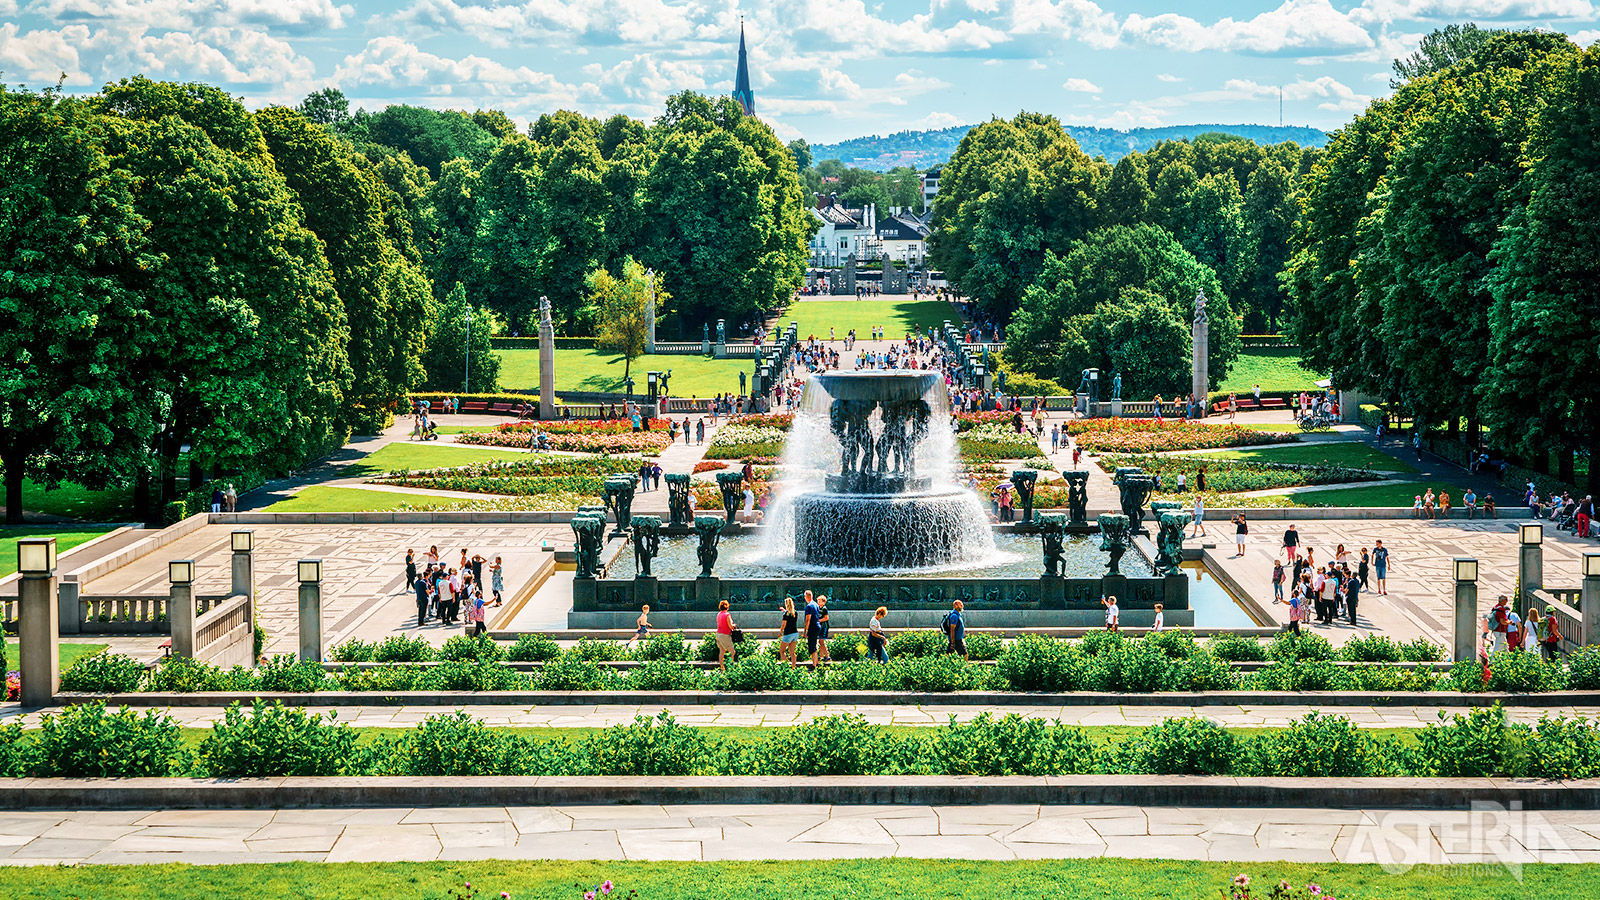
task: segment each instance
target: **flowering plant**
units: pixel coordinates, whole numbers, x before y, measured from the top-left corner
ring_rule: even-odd
[[[596,900],[609,896],[616,888],[613,882],[609,879],[591,888],[585,888],[582,884],[574,885],[582,891],[583,900]],[[629,900],[634,900],[637,896],[637,890],[629,890],[625,897]]]
[[[727,469],[730,463],[710,460],[702,460],[696,463],[692,471],[696,474],[709,471],[715,471]]]
[[[744,426],[776,428],[783,431],[789,430],[792,425],[793,413],[767,413],[738,416],[732,419],[730,424]]]
[[[479,892],[470,882],[465,882],[462,888],[453,889],[447,890],[447,897],[451,900],[471,900],[476,897]],[[500,900],[510,900],[511,896],[509,892],[501,891],[499,895]]]
[[[1183,420],[1123,419],[1096,419],[1069,420],[1065,427],[1067,433],[1076,436],[1077,444],[1086,451],[1144,453],[1181,450],[1235,447],[1298,441],[1298,436],[1291,433],[1257,431],[1236,425],[1215,425]]]
[[[20,699],[20,686],[21,680],[20,671],[13,670],[6,673],[5,686],[5,697],[8,701]]]
[[[1248,875],[1242,873],[1235,876],[1227,887],[1221,893],[1228,900],[1338,900],[1332,894],[1326,893],[1322,887],[1314,882],[1297,888],[1286,880],[1280,880],[1264,893],[1257,893],[1251,889],[1252,878]]]
[[[990,410],[986,411],[957,412],[953,414],[958,431],[965,432],[987,423],[1009,423],[1012,419],[1013,411],[1005,410]]]
[[[530,431],[537,430],[550,434],[609,434],[632,433],[632,419],[620,418],[608,420],[582,420],[522,421],[498,424],[494,429],[498,432],[520,432],[525,434]],[[650,430],[667,430],[670,420],[663,418],[651,418],[647,423]]]

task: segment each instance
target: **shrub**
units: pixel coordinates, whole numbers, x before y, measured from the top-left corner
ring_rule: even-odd
[[[714,635],[706,634],[696,648],[695,658],[702,662],[716,662],[718,658],[718,650]],[[747,632],[742,632],[741,636],[744,640],[735,642],[735,658],[741,658],[747,655],[753,655],[760,651],[760,642]]]
[[[1416,662],[1434,662],[1441,661],[1444,657],[1444,648],[1421,637],[1419,637],[1401,646],[1402,660]]]
[[[982,661],[997,660],[1005,646],[1001,639],[987,632],[968,632],[965,638],[969,659]],[[940,634],[941,640],[944,635]]]
[[[949,643],[942,630],[920,629],[899,632],[889,638],[887,650],[891,658],[918,657],[936,656],[942,654],[947,650]]]
[[[1216,775],[1228,773],[1237,747],[1233,735],[1211,720],[1199,718],[1166,719],[1146,730],[1117,749],[1118,761],[1121,771],[1156,774]]]
[[[986,711],[969,723],[958,724],[952,716],[948,724],[937,729],[929,746],[932,768],[939,773],[953,775],[1025,775],[1084,774],[1096,771],[1098,754],[1082,730],[1011,714],[997,720]]]
[[[585,637],[580,639],[573,648],[572,652],[585,659],[597,662],[607,662],[625,659],[629,653],[622,643],[614,641],[598,640]]]
[[[689,655],[689,648],[681,631],[659,632],[649,635],[639,647],[637,654],[640,659],[648,661],[655,660],[686,660]]]
[[[1258,690],[1293,691],[1340,691],[1353,689],[1353,682],[1348,672],[1326,660],[1278,661],[1250,675],[1250,683]]]
[[[726,689],[734,691],[760,691],[781,690],[791,686],[794,680],[793,669],[785,662],[781,662],[769,655],[757,653],[737,659],[728,665],[724,674]]]
[[[1267,656],[1274,660],[1284,661],[1305,660],[1328,660],[1334,658],[1334,651],[1328,640],[1321,635],[1313,632],[1304,631],[1298,634],[1291,632],[1282,632],[1273,639],[1267,648]]]
[[[258,621],[254,622],[252,638],[252,660],[260,660],[262,656],[268,637],[268,633],[262,624]]]
[[[555,658],[560,655],[560,647],[554,640],[543,635],[529,634],[521,634],[506,653],[508,659],[518,662],[544,662]]]
[[[1565,682],[1565,673],[1560,666],[1548,664],[1536,653],[1501,651],[1492,654],[1489,661],[1489,676],[1486,688],[1492,692],[1525,693],[1563,689]]]
[[[0,778],[18,778],[27,776],[32,747],[30,743],[24,740],[24,733],[20,723],[0,724]]]
[[[1171,659],[1186,659],[1199,650],[1191,632],[1179,630],[1165,630],[1146,635],[1142,640],[1143,644],[1158,649]]]
[[[377,644],[373,651],[372,659],[376,662],[421,662],[435,659],[435,653],[430,643],[421,637],[410,637],[402,635],[392,635]]]
[[[1564,780],[1600,777],[1600,734],[1583,718],[1569,719],[1561,715],[1552,719],[1545,715],[1527,738],[1525,761],[1513,775]]]
[[[416,690],[459,691],[505,691],[525,689],[529,686],[529,678],[497,662],[485,660],[469,661],[455,659],[420,671],[416,681]]]
[[[308,693],[318,690],[325,678],[325,672],[321,665],[313,661],[300,661],[292,654],[280,654],[266,661],[259,669],[259,684],[262,691],[279,692]]]
[[[159,665],[149,676],[149,690],[157,692],[169,692],[186,693],[219,690],[222,674],[218,667],[186,657],[169,656],[162,659]]]
[[[1099,630],[1087,633],[1078,644],[1078,650],[1089,656],[1096,656],[1107,651],[1113,651],[1120,650],[1124,644],[1124,638],[1121,632]]]
[[[629,688],[644,691],[677,690],[697,690],[703,687],[704,677],[699,670],[683,666],[679,661],[664,659],[654,659],[626,675],[625,682]]]
[[[484,636],[455,635],[449,638],[439,650],[438,659],[449,661],[498,661],[504,658],[506,652],[498,643]]]
[[[418,776],[451,777],[478,775],[520,775],[535,774],[530,743],[511,731],[489,729],[482,721],[457,711],[430,717],[398,739],[387,744],[381,754],[387,774]]]
[[[799,726],[779,730],[774,737],[757,748],[746,762],[750,774],[807,776],[814,775],[874,775],[892,772],[901,750],[901,743],[880,726],[870,724],[861,715],[839,715],[817,718]]]
[[[356,732],[347,725],[336,724],[336,712],[326,719],[320,714],[308,714],[303,707],[286,707],[280,702],[266,705],[257,700],[246,717],[237,703],[229,706],[222,721],[213,724],[212,731],[201,742],[199,751],[202,767],[211,777],[324,776],[352,774],[349,767],[355,760]]]
[[[677,724],[668,712],[662,711],[654,719],[637,715],[632,724],[613,726],[583,742],[580,748],[586,775],[678,776],[694,774],[709,754],[711,743],[700,729]]]
[[[1403,658],[1402,648],[1388,637],[1376,633],[1372,633],[1362,637],[1350,640],[1339,650],[1339,659],[1355,662],[1397,662]]]
[[[1067,643],[1034,634],[1025,634],[1009,644],[999,656],[997,667],[1001,675],[1013,690],[1056,692],[1076,689],[1078,664],[1077,655]]]
[[[887,673],[889,689],[917,692],[943,692],[978,689],[986,686],[988,673],[985,667],[975,666],[955,654],[928,657],[913,657],[905,659],[891,659]]]
[[[1230,634],[1214,635],[1207,643],[1207,650],[1219,659],[1232,662],[1241,661],[1265,661],[1267,657],[1266,650],[1259,641],[1253,638]]]
[[[1379,692],[1412,692],[1429,691],[1435,689],[1439,681],[1437,674],[1427,669],[1403,669],[1393,665],[1370,665],[1355,667],[1349,667],[1342,670],[1349,678],[1353,690]]]
[[[823,667],[811,677],[811,686],[820,690],[886,690],[894,680],[888,670],[898,662],[893,660],[888,667],[873,661],[853,661]]]
[[[1591,690],[1600,689],[1600,646],[1591,645],[1582,648],[1568,657],[1569,687],[1575,690]]]
[[[1314,711],[1283,729],[1264,731],[1245,743],[1241,757],[1241,773],[1256,776],[1323,777],[1361,777],[1375,774],[1372,740],[1345,717],[1325,715]]]
[[[1486,678],[1482,663],[1478,660],[1458,660],[1452,665],[1447,679],[1450,687],[1460,692],[1482,692],[1486,690]]]
[[[595,661],[587,659],[570,650],[555,659],[545,663],[538,674],[538,688],[548,691],[583,691],[602,690],[607,686],[610,673],[600,667]]]
[[[1231,665],[1209,652],[1200,651],[1179,662],[1174,663],[1170,670],[1169,685],[1173,690],[1196,691],[1219,691],[1236,689],[1239,680],[1238,673]]]
[[[422,679],[422,668],[415,665],[390,664],[385,666],[362,669],[348,667],[331,675],[340,690],[354,691],[396,692],[416,690]]]
[[[330,650],[329,659],[334,662],[369,662],[373,661],[375,645],[371,643],[352,638]]]
[[[140,715],[125,707],[114,713],[107,713],[104,703],[97,701],[68,707],[59,714],[46,714],[41,721],[41,727],[32,744],[32,772],[39,777],[166,777],[184,774],[189,767],[189,754],[183,743],[181,730],[175,719],[152,710]]]
[[[848,662],[866,658],[866,645],[865,640],[860,634],[850,633],[828,638],[827,644],[829,659],[838,662]]]
[[[145,672],[145,666],[128,656],[101,652],[80,659],[60,674],[60,690],[68,692],[99,693],[123,693],[137,691]]]
[[[1109,665],[1114,658],[1118,664],[1115,679],[1108,679],[1107,688],[1128,692],[1159,692],[1168,680],[1171,661],[1159,646],[1143,641],[1129,641],[1120,653],[1104,653],[1095,659],[1095,663]]]
[[[1417,736],[1416,775],[1441,777],[1478,777],[1492,775],[1502,770],[1502,764],[1509,754],[1514,757],[1520,755],[1520,738],[1513,743],[1513,734],[1506,721],[1504,710],[1497,704],[1490,708],[1479,708],[1447,718],[1444,712],[1439,713],[1440,723],[1427,725]]]

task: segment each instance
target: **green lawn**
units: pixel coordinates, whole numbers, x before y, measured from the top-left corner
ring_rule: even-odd
[[[67,526],[28,526],[0,527],[0,577],[16,572],[17,556],[17,543],[20,538],[56,537],[59,554],[108,532],[106,528]]]
[[[522,451],[428,442],[397,442],[389,444],[353,463],[342,471],[349,476],[367,476],[402,470],[409,471],[454,466],[463,466],[481,462],[508,461],[526,457],[526,452]]]
[[[670,394],[676,397],[705,397],[725,392],[737,392],[739,387],[738,372],[752,373],[754,369],[754,359],[713,359],[695,355],[648,355],[634,360],[631,370],[635,393],[642,395],[647,391],[647,371],[671,371]],[[623,392],[624,361],[620,356],[595,350],[557,349],[555,353],[556,392],[575,391]],[[502,350],[497,352],[501,360],[499,380],[501,387],[507,389],[531,389],[539,386],[538,350]]]
[[[108,644],[67,642],[63,641],[58,646],[58,669],[64,671],[79,659],[107,650]],[[6,642],[5,649],[6,668],[14,669],[18,666],[19,656],[19,646],[16,641]]]
[[[132,522],[132,489],[90,490],[74,483],[64,482],[54,490],[45,490],[43,486],[27,478],[23,484],[23,508],[29,512],[66,517],[92,522]]]
[[[1205,421],[1211,424],[1218,424],[1231,425],[1248,430],[1278,433],[1298,433],[1300,429],[1295,423],[1272,423],[1228,422],[1225,417],[1221,418],[1214,417]]]
[[[269,506],[263,511],[270,512],[311,513],[322,512],[369,512],[398,510],[402,505],[416,507],[461,502],[435,496],[317,485],[313,485],[302,489],[292,497]]]
[[[1242,351],[1219,386],[1219,390],[1225,392],[1233,391],[1243,396],[1258,383],[1264,392],[1296,391],[1315,388],[1315,381],[1325,377],[1302,367],[1299,362],[1299,349],[1279,348],[1259,348]]]
[[[1411,508],[1416,495],[1423,494],[1431,486],[1437,495],[1441,490],[1451,494],[1452,507],[1458,509],[1462,506],[1461,497],[1464,493],[1463,488],[1443,483],[1406,482],[1397,484],[1377,485],[1309,491],[1289,495],[1288,499],[1296,506],[1365,507],[1398,507]],[[1507,498],[1501,497],[1502,505]]]
[[[1325,464],[1374,469],[1382,471],[1411,473],[1417,471],[1411,464],[1382,452],[1362,442],[1317,442],[1283,445],[1267,449],[1257,448],[1211,452],[1198,455],[1207,458],[1239,460],[1255,462],[1297,464]]]
[[[1394,875],[1375,865],[1103,859],[976,861],[937,859],[875,859],[763,862],[513,861],[493,859],[418,863],[289,863],[201,866],[178,864],[9,867],[0,871],[0,894],[14,900],[150,900],[211,900],[222,896],[300,900],[441,900],[460,896],[575,899],[605,880],[615,882],[613,897],[658,900],[693,897],[705,900],[832,900],[841,896],[862,900],[1012,900],[1016,898],[1192,898],[1225,896],[1230,879],[1241,873],[1250,874],[1261,898],[1282,878],[1298,888],[1315,881],[1327,894],[1343,898],[1426,898],[1430,900],[1505,900],[1546,897],[1589,898],[1600,896],[1600,866],[1524,864],[1514,874],[1486,862],[1469,868],[1425,865]]]
[[[917,301],[905,300],[851,300],[801,301],[790,304],[787,311],[776,320],[783,329],[792,321],[798,322],[798,333],[801,340],[813,335],[826,340],[830,326],[835,329],[836,336],[841,338],[853,328],[860,339],[867,339],[873,326],[883,326],[889,339],[901,339],[907,331],[925,332],[928,327],[941,328],[945,319],[959,325],[962,319],[953,305],[942,301]]]

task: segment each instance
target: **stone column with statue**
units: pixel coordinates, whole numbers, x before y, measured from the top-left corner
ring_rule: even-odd
[[[554,418],[554,383],[555,379],[554,334],[550,303],[547,296],[541,296],[539,302],[540,319],[539,330],[539,358],[540,374],[539,415],[541,420],[547,421]]]
[[[1209,408],[1208,397],[1209,386],[1208,363],[1209,348],[1208,321],[1206,310],[1206,299],[1203,292],[1198,292],[1194,302],[1194,317],[1192,329],[1193,362],[1192,367],[1192,397],[1197,406],[1199,417],[1205,417]]]

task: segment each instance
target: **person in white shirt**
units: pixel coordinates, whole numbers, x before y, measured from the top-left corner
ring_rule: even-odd
[[[1162,631],[1164,627],[1164,605],[1159,603],[1155,605],[1155,617],[1152,630],[1158,632]]]
[[[1119,631],[1119,619],[1120,611],[1115,596],[1106,596],[1102,598],[1102,603],[1105,607],[1105,629],[1108,631]]]

